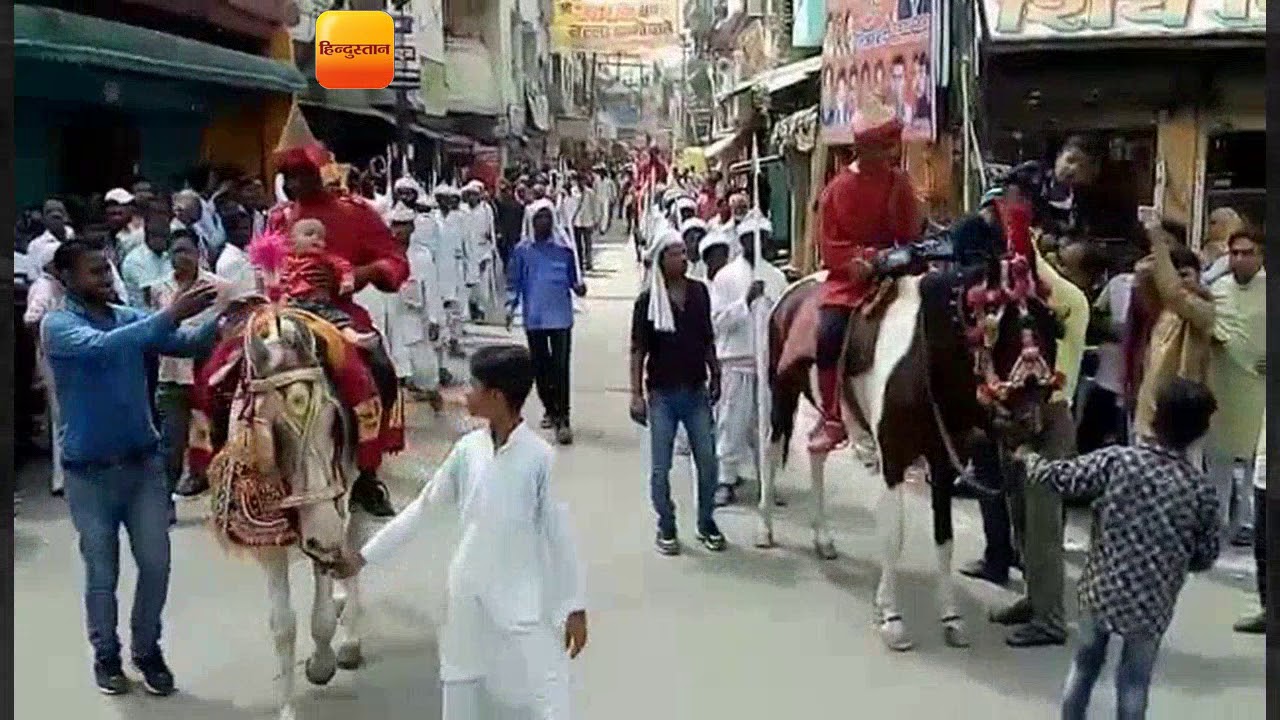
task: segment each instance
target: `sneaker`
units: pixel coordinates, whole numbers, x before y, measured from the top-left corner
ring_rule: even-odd
[[[556,440],[558,444],[567,446],[573,444],[574,438],[572,430],[567,422],[562,422],[556,429]]]
[[[105,695],[120,695],[128,693],[130,689],[130,684],[123,671],[121,662],[118,658],[107,661],[95,661],[94,668],[95,683],[101,693]]]
[[[677,536],[675,532],[666,532],[659,530],[656,536],[655,545],[660,554],[668,556],[674,556],[680,554],[680,547]]]
[[[724,550],[726,546],[726,540],[717,527],[713,524],[706,528],[698,529],[697,538],[702,545],[709,551],[714,552],[719,552]]]
[[[174,678],[162,655],[158,652],[146,658],[134,658],[134,665],[142,676],[145,690],[150,694],[156,696],[167,696],[173,694],[175,690]]]
[[[1233,626],[1233,631],[1238,633],[1249,634],[1266,634],[1266,618],[1265,613],[1260,612],[1240,619]]]

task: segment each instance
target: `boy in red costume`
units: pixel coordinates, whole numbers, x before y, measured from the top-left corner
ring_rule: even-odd
[[[821,419],[809,437],[809,450],[816,453],[829,452],[848,440],[841,414],[838,367],[845,331],[852,312],[872,288],[872,261],[880,251],[916,240],[922,231],[922,214],[908,177],[898,166],[903,124],[882,106],[872,105],[855,120],[854,137],[857,159],[838,173],[825,187],[819,202],[819,253],[828,276],[822,285],[816,351],[816,363],[821,404]]]
[[[338,307],[354,293],[354,273],[351,264],[344,259],[327,251],[325,226],[318,220],[303,219],[294,224],[291,235],[292,247],[281,275],[280,290],[292,305],[316,314],[338,327],[347,341],[368,349],[375,349],[379,341],[376,333],[361,333],[353,327],[351,317]]]

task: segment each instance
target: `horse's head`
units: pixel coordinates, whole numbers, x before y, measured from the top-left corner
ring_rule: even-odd
[[[303,551],[319,563],[336,562],[344,547],[348,517],[348,491],[353,432],[325,371],[328,352],[341,337],[327,337],[333,330],[304,311],[266,306],[255,312],[249,321],[245,338],[248,380],[258,465],[261,472],[275,473],[285,481],[289,494],[279,506],[296,510]]]
[[[1060,334],[1060,324],[1039,294],[1025,257],[1002,260],[999,283],[980,282],[965,292],[967,340],[974,359],[974,370],[979,403],[989,411],[994,426],[1008,444],[1020,444],[1039,434],[1043,426],[1043,410],[1054,390],[1061,386],[1062,378],[1055,370],[1057,341]]]

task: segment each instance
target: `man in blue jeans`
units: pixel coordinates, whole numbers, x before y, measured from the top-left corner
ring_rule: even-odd
[[[722,552],[726,543],[713,518],[718,470],[712,409],[720,393],[720,369],[716,359],[708,287],[686,276],[688,262],[682,237],[669,227],[652,243],[649,287],[641,293],[634,304],[631,331],[631,418],[650,427],[651,459],[650,487],[652,504],[658,517],[656,547],[664,555],[679,554],[674,505],[671,500],[669,477],[677,425],[683,425],[692,450],[697,474],[697,538],[709,551]]]
[[[1157,395],[1152,438],[1142,437],[1132,446],[1110,446],[1070,460],[1049,462],[1032,453],[1020,452],[1027,466],[1027,482],[1046,486],[1064,496],[1095,497],[1089,556],[1079,582],[1080,638],[1066,683],[1061,719],[1085,720],[1091,692],[1100,675],[1111,636],[1120,636],[1123,646],[1116,674],[1118,720],[1139,720],[1146,716],[1150,682],[1162,638],[1172,618],[1176,599],[1189,573],[1209,570],[1219,554],[1218,500],[1215,488],[1187,457],[1187,449],[1205,435],[1217,403],[1204,384],[1177,377],[1164,386]]]
[[[123,673],[117,629],[117,589],[119,569],[119,528],[126,527],[138,572],[130,623],[132,659],[149,693],[169,696],[175,685],[160,648],[161,615],[167,597],[170,563],[169,531],[172,505],[158,433],[151,416],[145,358],[151,354],[190,358],[213,344],[215,320],[192,329],[178,329],[181,322],[211,306],[217,291],[207,283],[198,283],[180,294],[167,309],[152,315],[114,303],[111,269],[104,249],[76,240],[64,243],[55,254],[54,266],[67,291],[64,309],[47,314],[41,325],[42,340],[57,390],[68,504],[85,566],[85,608],[89,639],[94,651],[94,678],[100,691],[111,696],[129,691],[129,684]]]

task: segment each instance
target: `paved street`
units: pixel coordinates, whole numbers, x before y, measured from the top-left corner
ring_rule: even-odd
[[[965,651],[943,646],[930,580],[933,561],[925,496],[911,497],[903,586],[904,610],[918,649],[908,654],[889,654],[869,625],[876,574],[871,514],[877,487],[843,452],[828,472],[839,559],[819,562],[809,550],[807,475],[803,453],[796,453],[780,485],[790,503],[780,513],[778,550],[752,549],[753,516],[744,508],[725,509],[719,517],[732,546],[720,557],[691,547],[679,558],[660,557],[653,551],[645,435],[627,419],[627,328],[638,279],[629,247],[602,245],[573,341],[575,446],[559,451],[556,481],[572,507],[588,574],[591,645],[577,662],[581,716],[593,720],[772,720],[819,717],[1052,718],[1069,657],[1067,648],[1011,651],[985,619],[986,607],[1012,595],[962,578],[958,584],[975,644]],[[205,499],[185,504],[173,538],[173,578],[166,618],[167,651],[181,690],[174,698],[101,698],[92,687],[81,613],[79,564],[64,502],[47,497],[39,466],[23,472],[24,498],[15,532],[15,718],[222,720],[271,717],[274,660],[268,633],[265,583],[257,567],[222,554],[201,524]],[[436,527],[413,542],[395,567],[371,569],[366,577],[369,628],[363,670],[341,674],[326,688],[310,688],[300,676],[301,720],[430,719],[439,716],[432,614],[437,606],[455,528],[443,517]],[[1231,634],[1230,623],[1251,605],[1249,559],[1235,550],[1214,573],[1189,582],[1157,670],[1150,715],[1162,719],[1262,718],[1264,706],[1263,639]],[[448,446],[445,425],[420,407],[414,410],[412,452],[388,463],[388,476],[402,504]],[[957,565],[981,551],[981,534],[974,503],[958,501]],[[305,620],[310,597],[307,569],[298,563],[294,585],[300,615],[299,658],[310,652]],[[675,481],[683,537],[693,538],[688,466],[681,462]],[[1109,678],[1095,697],[1095,717],[1114,716]],[[130,596],[134,569],[127,559],[121,583]],[[503,330],[485,329],[472,342],[505,337]],[[1069,574],[1078,575],[1080,554],[1072,553]],[[1070,533],[1078,541],[1085,533],[1077,517]],[[539,420],[542,409],[530,406],[527,418]]]

